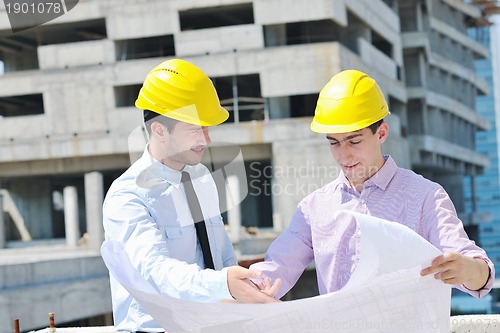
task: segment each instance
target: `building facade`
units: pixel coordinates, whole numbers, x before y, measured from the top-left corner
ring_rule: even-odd
[[[490,163],[482,175],[473,175],[466,178],[465,184],[466,208],[470,213],[481,214],[489,217],[489,222],[477,225],[478,239],[497,268],[500,264],[500,166],[498,162],[500,149],[499,144],[499,134],[500,108],[498,87],[500,83],[499,71],[500,67],[500,33],[499,29],[500,19],[498,13],[490,18],[492,25],[470,28],[469,35],[489,49],[491,55],[486,59],[476,60],[476,71],[488,84],[490,91],[489,95],[479,96],[476,100],[476,109],[479,114],[490,122],[491,126],[490,130],[476,133],[477,151],[488,156]],[[487,310],[494,312],[499,310],[498,288],[492,294],[492,308]],[[462,302],[464,309],[471,302]],[[489,306],[485,302],[484,306]]]
[[[392,155],[400,166],[410,168],[442,184],[450,194],[465,225],[480,224],[484,218],[466,211],[463,188],[464,176],[480,174],[488,164],[488,157],[475,151],[476,131],[489,129],[490,123],[475,111],[475,96],[488,93],[488,84],[474,72],[474,59],[488,56],[488,49],[467,35],[467,23],[485,19],[477,6],[450,0],[341,0],[335,1],[313,0],[197,0],[150,1],[134,0],[80,0],[76,7],[50,23],[12,34],[8,20],[0,19],[0,60],[4,64],[0,79],[0,186],[12,199],[23,221],[11,214],[5,214],[5,246],[12,247],[22,244],[22,224],[32,240],[40,241],[64,238],[69,231],[63,207],[65,188],[75,188],[76,226],[90,258],[97,258],[102,236],[100,204],[109,185],[142,152],[145,142],[140,129],[143,114],[132,106],[145,75],[159,63],[173,57],[183,58],[199,66],[212,78],[223,104],[232,114],[227,122],[210,130],[212,139],[223,152],[231,143],[240,149],[247,172],[248,193],[238,207],[241,225],[280,232],[287,226],[299,200],[309,193],[331,181],[338,174],[324,137],[310,132],[309,126],[319,91],[332,76],[342,70],[352,68],[367,72],[379,82],[392,112],[387,119],[391,132],[384,151]],[[0,312],[0,322],[7,321],[17,307],[12,294]],[[59,319],[63,322],[80,319],[72,313]],[[109,299],[99,300],[102,309],[109,305]],[[237,215],[225,213],[228,223]],[[6,17],[6,9],[0,6],[0,16]],[[11,285],[6,284],[0,294],[8,292]],[[43,323],[32,323],[29,328],[41,327]]]

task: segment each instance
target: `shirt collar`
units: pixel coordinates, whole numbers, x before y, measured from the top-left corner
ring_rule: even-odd
[[[385,190],[392,179],[396,173],[398,167],[393,158],[389,155],[384,155],[385,164],[369,179],[365,183],[365,187],[372,185],[376,186],[383,190]],[[351,188],[350,182],[342,171],[341,171],[338,178],[339,182],[336,186],[340,186],[344,189]]]
[[[148,152],[149,143],[145,148],[143,155],[141,158],[145,165],[145,169],[147,168],[156,175],[166,181],[172,185],[177,186],[181,183],[181,172],[173,169],[165,165],[156,159]]]
[[[372,184],[378,187],[383,190],[385,190],[392,179],[396,173],[397,169],[397,165],[392,157],[388,155],[384,155],[385,164],[369,179],[365,183],[367,186]]]

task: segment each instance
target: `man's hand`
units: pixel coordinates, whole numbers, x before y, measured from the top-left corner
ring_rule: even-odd
[[[228,285],[231,295],[235,298],[238,303],[263,303],[280,302],[273,297],[278,290],[281,283],[281,279],[277,279],[272,285],[269,279],[264,279],[264,282],[260,283],[257,285],[253,283],[250,279],[261,279],[263,274],[259,271],[247,269],[239,266],[233,266],[228,268]]]
[[[434,273],[434,277],[442,281],[447,284],[462,284],[467,288],[471,290],[479,290],[485,285],[489,277],[489,268],[486,262],[479,258],[470,257],[454,252],[448,252],[436,258],[432,261],[431,266],[422,270],[420,274],[424,276]]]
[[[281,279],[277,278],[274,283],[275,284],[271,284],[271,282],[270,278],[266,277],[263,279],[261,279],[261,282],[257,283],[258,288],[267,295],[273,297],[275,296],[279,289],[281,285]]]

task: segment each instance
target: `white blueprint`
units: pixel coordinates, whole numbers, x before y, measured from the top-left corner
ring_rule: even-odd
[[[106,241],[101,250],[103,258],[111,273],[168,333],[185,332],[216,333],[240,332],[245,333],[263,333],[364,332],[438,332],[449,333],[451,287],[430,276],[421,277],[419,273],[421,269],[428,266],[441,252],[406,226],[357,213],[350,212],[356,219],[361,231],[360,254],[359,264],[347,285],[338,292],[299,300],[270,304],[196,303],[161,295],[143,278],[133,268],[121,243]]]

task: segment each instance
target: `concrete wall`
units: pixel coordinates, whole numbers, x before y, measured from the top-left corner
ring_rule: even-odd
[[[107,28],[108,38],[112,40],[117,40],[137,38],[152,36],[168,35],[179,31],[179,18],[176,12],[176,8],[181,2],[177,0],[173,1],[151,1],[146,7],[143,2],[137,1],[128,1],[126,6],[121,5],[117,5],[117,2],[111,2],[107,6],[106,14],[107,22],[106,24]]]
[[[262,28],[256,25],[239,25],[232,26],[199,30],[185,31],[181,32],[176,35],[176,56],[183,57],[204,54],[242,51],[247,50],[260,49],[264,47],[264,42]]]
[[[109,64],[114,62],[114,43],[110,40],[99,40],[97,41],[91,41],[70,43],[51,45],[46,45],[38,47],[38,58],[39,68],[43,70],[69,68],[96,65]]]

